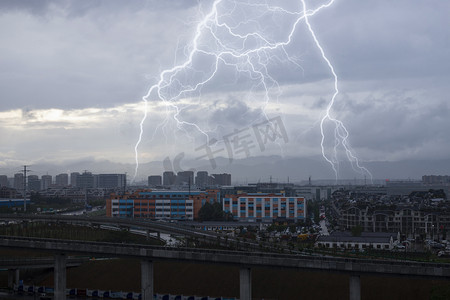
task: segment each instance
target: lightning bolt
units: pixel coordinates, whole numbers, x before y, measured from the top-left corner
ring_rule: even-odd
[[[366,168],[360,165],[359,159],[352,152],[348,141],[349,133],[342,121],[332,117],[330,113],[336,98],[339,93],[338,84],[338,77],[333,66],[324,51],[309,21],[309,17],[307,13],[305,0],[301,0],[303,7],[303,14],[305,22],[309,31],[310,32],[316,46],[319,50],[323,59],[329,68],[333,76],[334,82],[334,92],[329,103],[328,103],[325,114],[320,121],[321,141],[321,145],[322,155],[326,161],[330,164],[335,174],[335,179],[338,180],[338,173],[339,161],[337,157],[337,148],[341,143],[350,162],[354,170],[370,176],[371,181],[373,181],[373,177],[370,171]],[[329,158],[325,153],[324,141],[326,137],[324,131],[324,125],[327,120],[333,122],[335,126],[335,139],[334,154],[332,158]],[[326,6],[330,6],[335,0],[331,0]]]
[[[337,180],[339,164],[337,156],[338,147],[342,145],[349,161],[355,169],[371,175],[367,169],[361,166],[357,158],[353,153],[348,142],[349,133],[341,121],[331,116],[331,109],[339,92],[338,87],[338,78],[331,63],[327,57],[316,36],[309,21],[309,17],[313,16],[322,9],[332,5],[334,0],[328,2],[313,9],[307,9],[305,0],[300,0],[298,9],[289,9],[279,6],[269,4],[269,0],[261,3],[254,3],[250,1],[228,0],[214,0],[210,10],[198,23],[192,41],[185,50],[186,60],[182,63],[161,72],[156,83],[152,85],[142,99],[144,106],[144,115],[140,123],[140,134],[134,148],[136,165],[133,182],[137,176],[139,165],[139,146],[142,141],[144,133],[144,124],[148,116],[148,104],[150,100],[161,100],[166,106],[167,110],[173,111],[172,117],[176,121],[178,128],[192,127],[205,136],[208,144],[209,137],[205,130],[196,124],[183,120],[180,116],[182,109],[177,103],[181,98],[200,96],[201,89],[214,78],[220,68],[233,68],[236,73],[244,74],[254,82],[251,90],[260,90],[264,91],[263,107],[265,108],[271,99],[269,91],[281,89],[277,80],[271,76],[268,67],[269,62],[286,60],[300,68],[300,64],[286,51],[286,46],[290,45],[297,28],[304,21],[315,43],[334,78],[334,93],[320,122],[322,156],[331,165]],[[286,32],[281,38],[276,34],[264,33],[262,24],[258,23],[258,18],[277,16],[280,15],[291,21]],[[326,155],[324,143],[326,139],[324,127],[326,121],[331,121],[334,125],[334,136],[335,140],[334,155],[330,157]],[[205,59],[210,61],[209,69],[203,70],[198,70],[194,67],[199,59]],[[252,18],[247,19],[247,9],[256,15]],[[241,16],[242,21],[237,22],[233,16]]]

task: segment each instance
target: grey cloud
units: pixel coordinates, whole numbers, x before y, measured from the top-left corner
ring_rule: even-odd
[[[447,12],[450,11],[450,3],[446,1],[411,2],[403,0],[394,2],[388,1],[376,1],[372,2],[356,1],[348,1],[336,2],[334,8],[323,12],[312,20],[324,46],[332,59],[339,74],[345,79],[360,80],[372,78],[385,79],[389,78],[433,76],[448,76],[446,65],[441,62],[448,60],[450,44],[446,37],[450,36],[450,23]]]
[[[83,16],[95,9],[102,8],[104,14],[106,11],[114,12],[114,11],[118,12],[126,9],[134,11],[142,9],[155,10],[172,10],[186,9],[196,5],[198,1],[190,0],[186,1],[182,0],[168,1],[148,0],[129,0],[125,1],[119,0],[93,0],[87,1],[65,0],[2,0],[0,3],[0,14],[12,11],[25,11],[37,15],[46,15],[51,12],[51,6],[55,6],[59,9],[66,11],[68,17],[78,17]]]
[[[330,99],[326,99],[323,97],[321,97],[315,101],[311,103],[310,108],[315,109],[325,109],[326,107],[329,103]]]
[[[4,0],[0,2],[0,14],[10,11],[24,10],[34,14],[42,14],[47,11],[50,4],[59,2],[55,0],[43,0],[39,1],[31,0],[19,0],[21,1],[13,0]]]
[[[351,113],[347,112],[347,116],[353,116],[346,122],[351,134],[350,139],[354,148],[361,149],[363,148],[377,156],[373,159],[382,159],[377,153],[385,153],[385,158],[404,155],[404,159],[411,155],[435,157],[448,157],[447,146],[433,147],[432,153],[427,145],[450,145],[450,140],[446,128],[450,128],[450,120],[448,117],[450,111],[447,103],[441,103],[418,106],[418,99],[407,97],[374,98],[372,102],[377,105],[371,105],[370,109],[362,109],[357,105],[348,105],[348,107],[353,107]]]
[[[118,104],[139,102],[161,70],[172,67],[174,60],[184,63],[183,45],[193,37],[194,22],[201,15],[195,8],[198,1],[122,1],[116,0],[90,1],[48,0],[40,1],[24,0],[18,1],[0,0],[0,38],[2,42],[0,53],[0,111],[20,108],[59,108],[112,107]],[[395,159],[401,157],[447,156],[450,147],[448,94],[450,42],[449,1],[371,1],[348,0],[338,1],[309,19],[324,50],[338,74],[340,93],[332,110],[333,115],[341,119],[350,131],[350,141],[356,153],[366,159]],[[286,108],[286,124],[290,133],[290,154],[297,156],[314,153],[320,154],[320,134],[314,113],[320,114],[329,102],[332,91],[332,75],[313,42],[305,26],[301,23],[292,43],[286,50],[301,67],[287,60],[283,53],[262,54],[258,59],[273,59],[267,70],[283,91],[279,100]],[[217,77],[193,96],[203,95],[200,101],[222,100],[208,108],[202,103],[187,103],[181,114],[183,118],[203,124],[205,128],[219,128],[215,136],[220,137],[263,118],[260,95],[262,85],[256,86],[245,72],[235,76],[236,69],[229,66],[226,70],[221,69]],[[75,133],[69,131],[59,132],[58,140],[67,139],[68,148],[62,149],[75,157],[81,148],[84,155],[110,149],[133,149],[140,119],[131,117],[118,123],[118,128],[99,131],[88,129]],[[49,131],[33,129],[30,133],[34,143],[43,143],[33,148],[23,142],[15,142],[11,148],[36,149],[36,158],[48,151],[47,145],[56,145],[50,156],[61,152]],[[166,146],[157,143],[168,138],[161,135],[141,147],[151,152],[164,153]],[[289,100],[306,102],[289,111]],[[252,99],[235,97],[241,90],[252,94]],[[100,141],[102,137],[111,137],[114,129],[118,135],[115,141]],[[146,127],[158,127],[153,115],[147,122]],[[200,61],[198,70],[208,71],[204,61]],[[194,78],[188,73],[183,83]],[[200,5],[207,6],[212,2],[200,1]],[[80,145],[72,145],[69,140],[77,140]],[[31,157],[32,154],[21,152],[21,156]]]
[[[229,97],[226,102],[216,102],[212,107],[213,111],[210,117],[210,122],[217,124],[232,124],[235,126],[247,126],[253,121],[260,119],[263,115],[262,109],[253,109],[249,107],[247,103],[234,97]],[[224,103],[227,106],[223,107],[218,107],[219,103],[223,106]]]

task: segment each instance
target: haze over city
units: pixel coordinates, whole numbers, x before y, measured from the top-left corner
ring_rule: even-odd
[[[2,1],[0,5],[1,73],[0,131],[2,138],[0,154],[0,173],[11,176],[27,164],[38,174],[91,170],[95,172],[126,172],[132,176],[135,166],[135,147],[144,110],[142,99],[150,86],[156,83],[161,72],[185,61],[198,23],[211,9],[211,3],[203,1],[89,1]],[[352,151],[376,178],[418,178],[426,174],[447,174],[450,166],[448,85],[449,37],[448,3],[443,1],[419,2],[412,5],[410,1],[379,1],[372,3],[357,1],[335,1],[332,6],[321,10],[308,19],[339,78],[339,93],[331,113],[347,127]],[[217,78],[196,94],[176,99],[175,103],[181,110],[177,118],[183,122],[196,124],[213,140],[218,140],[213,149],[217,153],[213,162],[201,147],[208,141],[200,130],[174,122],[174,108],[157,99],[149,98],[142,142],[138,147],[140,164],[137,179],[172,168],[206,170],[213,172],[228,172],[241,181],[267,180],[271,175],[279,181],[305,180],[309,177],[331,179],[335,176],[331,167],[321,156],[320,121],[333,93],[333,78],[304,24],[297,29],[285,55],[274,53],[269,68],[275,83],[269,88],[271,99],[266,102],[261,86],[230,69],[221,69]],[[228,151],[224,139],[238,130],[253,133],[256,126],[263,124],[273,119],[285,130],[272,140],[261,143],[254,137],[249,152]],[[363,178],[368,174],[352,171],[341,148],[339,178]],[[268,26],[273,26],[273,36],[283,36],[283,22],[275,18]],[[207,70],[208,62],[205,58],[194,66],[200,70]],[[327,140],[328,148],[334,141]]]
[[[106,298],[154,300],[351,299],[450,299],[450,106],[449,101],[450,1],[268,0],[89,0],[0,0],[0,298],[53,300]]]

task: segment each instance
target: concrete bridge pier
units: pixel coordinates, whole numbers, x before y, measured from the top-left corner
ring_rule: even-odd
[[[360,276],[361,275],[351,274],[349,278],[349,284],[350,300],[360,300],[361,298]]]
[[[241,267],[240,270],[240,300],[250,300],[252,299],[251,292],[251,268],[245,267]]]
[[[18,285],[19,283],[19,269],[8,269],[8,287],[9,289],[13,289],[14,288],[14,284]]]
[[[54,278],[54,299],[57,300],[66,300],[66,264],[67,258],[65,254],[57,254],[55,255]]]
[[[153,264],[153,261],[149,260],[141,260],[141,288],[142,300],[153,300],[154,290]]]

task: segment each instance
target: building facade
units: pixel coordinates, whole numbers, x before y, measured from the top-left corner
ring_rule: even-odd
[[[234,220],[251,221],[272,221],[278,219],[283,219],[297,221],[306,219],[306,207],[304,197],[285,197],[284,194],[261,194],[257,193],[255,194],[226,195],[223,200],[223,211],[232,213]]]
[[[37,175],[29,175],[28,178],[28,191],[37,192],[41,190],[41,181]]]
[[[63,187],[68,186],[69,182],[69,175],[66,173],[62,173],[55,176],[55,182],[56,186]]]
[[[41,178],[41,189],[44,190],[45,190],[51,187],[52,183],[52,176],[50,175],[42,175]]]
[[[24,189],[24,177],[23,173],[18,173],[14,174],[14,183],[13,187],[17,190],[19,191],[23,191]]]
[[[70,175],[70,184],[72,187],[76,187],[77,185],[77,180],[78,176],[82,175],[78,172],[72,172]]]
[[[166,186],[170,186],[174,184],[175,184],[176,177],[178,177],[174,174],[175,173],[171,171],[167,171],[163,173],[163,185]]]
[[[148,176],[148,186],[150,187],[161,186],[162,184],[162,177],[159,175],[152,175]]]
[[[96,186],[99,188],[124,188],[126,185],[126,174],[99,174],[98,177],[98,182]]]
[[[198,213],[203,204],[207,202],[215,202],[219,201],[219,190],[193,191],[177,191],[139,190],[129,194],[111,194],[111,196],[106,202],[106,210],[107,216],[114,217],[140,218],[159,219],[184,220],[193,220],[198,218]]]
[[[17,197],[17,193],[16,189],[7,187],[0,187],[0,198],[4,198],[13,199]]]
[[[445,184],[449,185],[450,183],[450,176],[446,175],[425,175],[423,176],[422,177],[422,183],[425,184]]]
[[[353,206],[346,209],[341,209],[338,224],[340,229],[349,230],[357,226],[361,227],[363,231],[370,232],[399,232],[407,236],[413,237],[422,236],[430,238],[435,238],[443,235],[444,232],[450,232],[450,214],[443,211],[420,210],[409,207],[393,209],[375,210],[368,208],[361,208]]]
[[[76,187],[83,188],[94,188],[95,186],[95,181],[94,176],[91,172],[87,172],[87,171],[82,174],[76,176]]]
[[[383,233],[379,232],[375,233],[371,232],[362,232],[360,236],[354,236],[349,232],[334,232],[327,236],[320,236],[316,242],[316,246],[325,248],[344,249],[366,250],[370,249],[383,250],[392,250],[394,246],[394,241],[395,233]]]
[[[211,181],[207,171],[198,171],[195,178],[195,185],[198,187],[205,187],[210,185],[211,183]]]
[[[0,175],[0,187],[6,187],[10,186],[8,184],[8,179],[6,175]]]
[[[212,174],[213,182],[213,184],[221,186],[230,186],[231,184],[231,174],[225,173],[221,173],[223,174]]]
[[[194,172],[192,171],[180,171],[182,172],[178,172],[176,176],[175,185],[180,185],[178,186],[185,185],[194,185]]]

